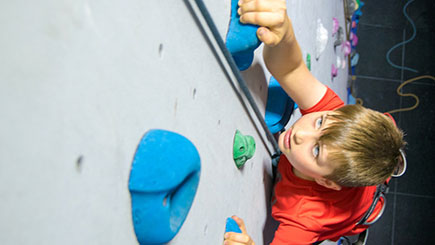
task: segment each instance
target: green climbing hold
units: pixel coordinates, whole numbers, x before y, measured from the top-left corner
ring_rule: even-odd
[[[306,64],[308,68],[308,70],[312,71],[311,70],[311,55],[308,53],[306,57]]]
[[[256,147],[256,145],[253,137],[248,135],[244,136],[246,135],[241,134],[239,130],[236,130],[235,137],[234,135],[233,150],[233,156],[236,166],[240,169],[246,162],[248,160],[253,157]]]

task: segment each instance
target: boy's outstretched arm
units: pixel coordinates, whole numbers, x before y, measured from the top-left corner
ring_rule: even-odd
[[[257,36],[265,45],[263,53],[265,62],[268,69],[294,101],[298,104],[301,109],[307,109],[315,105],[322,98],[326,91],[326,86],[319,82],[310,72],[304,63],[300,48],[295,37],[291,21],[287,15],[286,10],[286,4],[285,0],[240,0],[239,5],[239,12],[241,22],[262,26],[257,30]]]

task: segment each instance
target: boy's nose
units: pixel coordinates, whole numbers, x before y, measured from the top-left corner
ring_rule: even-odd
[[[317,138],[316,132],[309,130],[300,129],[294,133],[294,142],[297,144],[301,144],[307,141],[309,141]]]

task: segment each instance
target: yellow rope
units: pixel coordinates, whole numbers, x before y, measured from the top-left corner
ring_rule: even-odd
[[[413,97],[416,101],[416,102],[413,106],[405,108],[391,110],[386,113],[391,113],[389,114],[405,111],[409,111],[415,109],[419,104],[419,100],[418,96],[412,93],[407,93],[405,94],[400,91],[404,86],[412,82],[423,79],[428,78],[426,79],[431,79],[434,81],[435,81],[435,77],[433,76],[428,75],[424,75],[406,80],[404,83],[400,84],[396,90],[396,91],[399,96],[408,97]],[[362,105],[364,100],[355,97],[352,92],[352,96],[357,99],[356,100],[356,104]]]
[[[405,108],[391,110],[386,113],[391,113],[389,114],[405,111],[409,111],[415,109],[419,104],[419,97],[412,93],[407,93],[405,94],[400,91],[402,88],[404,86],[408,84],[417,80],[424,79],[426,78],[431,79],[435,81],[435,77],[428,75],[422,75],[424,76],[420,76],[407,80],[403,83],[399,85],[396,91],[399,96],[408,97],[413,97],[416,101],[416,102],[413,106]]]

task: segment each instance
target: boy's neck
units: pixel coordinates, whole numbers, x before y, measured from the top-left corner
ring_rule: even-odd
[[[314,178],[308,176],[298,171],[296,168],[292,167],[293,172],[295,176],[299,177],[299,178],[311,181],[314,181]]]

